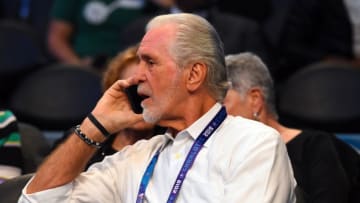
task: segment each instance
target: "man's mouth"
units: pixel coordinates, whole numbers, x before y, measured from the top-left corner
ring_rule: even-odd
[[[141,101],[143,101],[148,98],[151,97],[145,94],[139,93],[139,95],[141,99]]]

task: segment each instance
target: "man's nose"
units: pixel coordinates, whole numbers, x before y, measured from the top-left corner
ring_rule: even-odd
[[[139,62],[137,70],[135,74],[135,77],[138,81],[138,83],[144,82],[146,79],[145,70],[144,66],[140,63]]]

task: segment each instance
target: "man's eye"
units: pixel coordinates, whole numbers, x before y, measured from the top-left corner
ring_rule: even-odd
[[[154,65],[156,63],[152,60],[147,60],[147,63],[150,65]]]

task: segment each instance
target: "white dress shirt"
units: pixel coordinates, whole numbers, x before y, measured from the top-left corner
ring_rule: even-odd
[[[289,203],[295,202],[294,189],[296,185],[286,148],[277,131],[258,122],[238,117],[228,116],[204,145],[188,173],[177,198],[177,203],[222,203],[266,203]],[[156,136],[149,140],[140,141],[111,156],[107,157],[103,162],[95,164],[87,171],[83,173],[71,183],[52,189],[27,195],[25,186],[19,202],[24,203],[44,202],[48,203],[71,202],[87,202],[108,203],[112,202],[125,203],[135,203],[141,179],[146,168],[151,159],[158,149],[164,147],[161,152],[152,177],[146,190],[144,202],[157,203],[166,202],[175,180],[188,152],[196,138],[221,108],[221,104],[215,104],[207,113],[186,129],[178,133],[175,139],[168,133]]]

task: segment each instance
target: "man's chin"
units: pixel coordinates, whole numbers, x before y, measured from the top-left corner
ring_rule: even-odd
[[[152,124],[156,124],[160,119],[159,120],[160,116],[157,115],[148,108],[144,108],[143,111],[143,115],[142,113],[145,122],[148,123]]]

